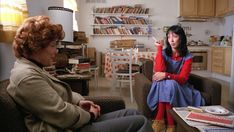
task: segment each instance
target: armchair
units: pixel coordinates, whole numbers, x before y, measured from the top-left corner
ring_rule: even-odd
[[[135,75],[135,86],[133,90],[133,92],[136,102],[138,106],[138,110],[144,115],[149,118],[152,118],[152,113],[148,107],[147,102],[147,96],[150,90],[152,81],[153,69],[153,61],[151,60],[142,60],[141,73]],[[199,90],[201,93],[201,94],[205,101],[205,105],[219,105],[221,102],[221,84],[208,78],[205,78],[191,73],[188,82],[193,85],[195,89]]]
[[[6,80],[0,81],[0,131],[5,132],[26,132],[27,130],[25,124],[24,126],[24,121],[23,116],[21,112],[18,108],[19,107],[8,94],[6,90],[7,87],[9,83],[9,81],[7,78]],[[125,108],[125,104],[123,100],[119,97],[93,97],[85,96],[85,98],[93,101],[98,104],[102,107],[101,112],[102,114],[105,113],[117,110],[123,109]]]

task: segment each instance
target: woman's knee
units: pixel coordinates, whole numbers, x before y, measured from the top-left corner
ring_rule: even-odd
[[[173,80],[167,80],[166,86],[169,87],[171,93],[175,93],[179,91],[179,85],[177,81]]]
[[[167,84],[166,82],[167,86],[169,86],[175,88],[177,88],[179,84],[177,81],[173,80],[167,80]]]
[[[140,115],[140,112],[138,110],[134,109],[123,109],[125,110],[127,115]]]
[[[178,85],[178,82],[174,80],[170,79],[171,80],[167,80],[167,83],[173,85]]]

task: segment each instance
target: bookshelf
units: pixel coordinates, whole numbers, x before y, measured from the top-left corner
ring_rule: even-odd
[[[142,5],[135,5],[134,7],[132,6],[117,6],[98,8],[94,8],[92,13],[93,17],[93,22],[92,26],[93,32],[92,36],[135,36],[133,37],[141,36],[146,37],[151,35],[152,26],[150,18],[151,15],[149,13],[149,8],[144,8],[140,6]]]

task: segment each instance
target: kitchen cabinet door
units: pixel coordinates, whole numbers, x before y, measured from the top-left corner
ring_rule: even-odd
[[[215,8],[215,0],[180,0],[180,16],[187,17],[212,17],[214,16]]]
[[[231,62],[232,58],[231,60],[232,54],[232,48],[226,48],[225,51],[225,58],[223,59],[225,59],[224,74],[228,76],[230,76],[231,72],[231,66],[232,60]]]
[[[216,0],[216,16],[222,16],[226,14],[228,10],[228,8],[229,0]]]
[[[180,0],[180,16],[190,16],[188,17],[193,16],[197,16],[197,0]]]
[[[229,10],[230,12],[234,11],[234,0],[229,0]]]
[[[215,12],[215,1],[213,0],[198,0],[198,16],[213,17]]]
[[[219,73],[219,74],[223,74],[224,70],[224,62],[225,64],[224,59],[224,52],[225,54],[224,48],[220,47],[212,47],[212,72]]]
[[[231,63],[232,52],[232,48],[228,47],[212,47],[212,72],[222,74],[228,76],[230,76],[231,70],[231,65],[232,61]]]

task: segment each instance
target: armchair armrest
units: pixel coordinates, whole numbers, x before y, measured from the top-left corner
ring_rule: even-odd
[[[220,105],[221,103],[221,84],[215,81],[208,78],[207,78],[192,74],[190,74],[189,81],[189,83],[193,84],[195,89],[199,90],[202,94],[204,98],[205,96],[206,105]]]
[[[150,80],[152,80],[153,72],[153,68],[154,62],[153,61],[148,59],[143,59],[143,58],[139,61],[142,63],[141,67],[141,71],[144,76],[145,76]]]
[[[147,96],[150,90],[152,82],[144,75],[140,73],[134,76],[135,78],[135,87],[133,87],[133,91],[134,97],[136,101],[138,107],[138,111],[142,113],[144,115],[149,118],[152,118],[152,113],[147,104]]]
[[[110,96],[112,97],[108,96],[104,96],[94,97],[88,96],[84,96],[85,99],[90,100],[94,102],[99,105],[100,105],[101,109],[101,114],[102,114],[118,110],[123,109],[125,108],[125,104],[124,100],[120,97],[114,96],[116,97]]]

